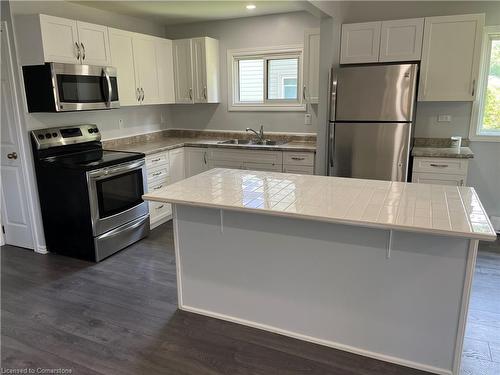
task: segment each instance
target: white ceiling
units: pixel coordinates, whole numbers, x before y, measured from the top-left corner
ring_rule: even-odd
[[[116,13],[148,19],[166,25],[226,19],[256,16],[270,14],[309,10],[311,6],[307,1],[267,1],[261,0],[233,1],[229,0],[223,1],[216,0],[196,1],[187,0],[183,1],[179,1],[164,0],[162,1],[70,1],[72,2],[91,7]],[[255,10],[247,10],[245,6],[249,4],[257,5]]]

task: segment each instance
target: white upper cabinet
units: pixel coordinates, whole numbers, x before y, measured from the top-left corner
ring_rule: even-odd
[[[175,103],[174,82],[172,48],[172,41],[167,39],[159,38],[155,38],[156,58],[156,64],[159,83],[159,99],[160,103]]]
[[[421,59],[422,41],[423,36],[424,18],[418,18],[414,19],[409,19],[389,21],[382,21],[381,34],[379,62],[393,62],[419,60]]]
[[[111,63],[109,43],[108,32],[108,27],[79,21],[77,21],[78,36],[80,44],[81,63],[89,65],[98,65],[107,66]]]
[[[160,102],[160,84],[158,76],[156,53],[156,47],[154,38],[147,35],[136,34],[133,40],[135,71],[136,82],[140,91],[140,100],[142,104],[156,104]]]
[[[39,25],[41,33],[43,56],[43,62],[79,63],[81,56],[79,52],[80,48],[78,34],[77,21],[40,14],[39,19]]]
[[[121,106],[135,105],[139,104],[138,84],[136,84],[135,68],[134,63],[134,54],[133,45],[134,33],[126,31],[109,28],[109,36],[111,56],[112,60],[111,65],[117,68],[119,101]]]
[[[165,104],[174,103],[174,89],[172,55],[172,41],[167,39],[109,28],[109,36],[112,65],[117,68],[119,97],[121,106],[145,104]]]
[[[193,87],[192,85],[193,81],[192,72],[191,43],[191,39],[173,40],[173,58],[174,70],[175,92],[175,99],[176,103],[193,103]]]
[[[220,103],[219,75],[219,45],[216,39],[205,37],[200,38],[173,40],[173,55],[176,103]]]
[[[364,22],[366,23],[346,24],[342,25],[341,46],[340,64],[361,63],[369,63],[378,62],[379,58],[379,52],[381,28],[381,22]]]
[[[436,17],[430,17],[425,19],[423,46],[418,100],[423,101],[473,101],[475,97],[479,65],[481,42],[484,23],[484,14],[475,14],[471,15],[463,15]]]
[[[46,62],[97,65],[110,65],[111,61],[108,33],[108,28],[104,26],[57,17],[41,14],[37,15],[20,16],[17,22],[16,31],[19,39],[21,64],[26,65],[42,64]]]
[[[418,18],[414,19],[409,19],[349,24],[342,25],[341,53],[340,64],[366,63],[383,62],[416,61],[421,59],[424,18]]]
[[[320,48],[320,28],[316,29],[306,29],[304,37],[304,47],[303,70],[303,98],[307,103],[316,104],[319,102],[319,70]]]

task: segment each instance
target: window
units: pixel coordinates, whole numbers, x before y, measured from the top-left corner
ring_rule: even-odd
[[[488,140],[496,140],[500,141],[500,26],[485,27],[482,62],[481,66],[479,90],[477,103],[475,103],[475,113],[472,119],[476,121],[476,126],[471,127],[473,131],[471,135],[471,139]]]
[[[229,106],[229,110],[238,111],[304,111],[305,107],[301,100],[300,84],[302,76],[301,70],[302,46],[293,46],[255,50],[229,50],[228,54]]]

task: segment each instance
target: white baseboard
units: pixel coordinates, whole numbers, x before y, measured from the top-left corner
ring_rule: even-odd
[[[286,330],[271,326],[230,316],[202,309],[179,304],[179,309],[186,311],[247,326],[282,335],[301,340],[360,355],[367,357],[408,367],[441,375],[456,375],[452,371],[423,364],[399,358],[354,347],[331,341],[321,339]]]

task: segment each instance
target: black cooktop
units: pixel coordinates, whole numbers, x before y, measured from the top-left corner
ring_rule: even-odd
[[[88,170],[92,170],[123,163],[143,158],[146,156],[142,153],[107,150],[97,149],[90,150],[47,157],[41,160],[42,164],[46,166],[55,166],[74,169]]]

